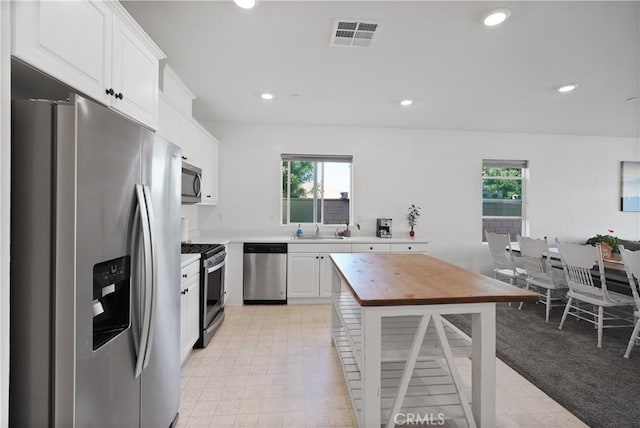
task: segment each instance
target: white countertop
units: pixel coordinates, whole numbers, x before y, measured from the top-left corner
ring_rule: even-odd
[[[262,234],[259,232],[231,232],[201,231],[198,236],[191,239],[192,243],[214,243],[227,244],[231,242],[280,242],[296,244],[302,244],[343,243],[347,244],[360,243],[428,243],[429,241],[423,238],[400,237],[386,238],[380,238],[373,236],[358,235],[341,239],[333,239],[329,238],[317,239],[298,239],[290,235],[284,235]],[[325,236],[322,232],[321,235]]]
[[[198,253],[194,253],[196,254],[181,254],[181,268],[183,268],[192,263],[199,260],[200,258],[200,254]]]

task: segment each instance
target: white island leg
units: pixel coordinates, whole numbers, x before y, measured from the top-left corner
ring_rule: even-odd
[[[479,311],[472,314],[472,410],[478,427],[495,427],[495,416],[496,410],[495,406],[496,392],[496,363],[495,356],[496,328],[495,324],[496,310],[495,303],[476,304]]]
[[[361,316],[363,340],[363,362],[362,387],[362,427],[381,427],[380,391],[381,383],[381,317],[379,312],[374,308],[370,308],[362,307]]]

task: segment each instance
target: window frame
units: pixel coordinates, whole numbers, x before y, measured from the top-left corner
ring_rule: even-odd
[[[485,235],[484,219],[520,219],[521,223],[520,236],[527,236],[529,233],[528,229],[529,225],[527,214],[527,206],[528,196],[527,192],[529,177],[529,160],[511,160],[489,159],[483,159],[481,170],[481,220],[482,226],[481,235],[483,245],[487,242]],[[499,180],[519,180],[521,183],[521,216],[484,216],[484,204],[485,198],[483,197],[484,187],[484,179]],[[520,176],[484,176],[482,172],[483,168],[518,168],[522,170]],[[518,235],[510,237],[512,242],[516,242]]]
[[[348,195],[349,193],[349,214],[348,212],[349,226],[353,221],[354,210],[353,185],[353,155],[329,155],[307,154],[294,154],[282,153],[280,159],[280,187],[283,183],[282,177],[283,165],[284,162],[288,162],[287,169],[286,198],[288,202],[288,209],[286,215],[286,223],[282,223],[284,218],[283,206],[284,192],[280,190],[280,220],[281,226],[290,226],[293,224],[312,225],[337,226],[343,225],[346,223],[324,223],[324,219],[318,222],[316,217],[319,207],[321,216],[324,217],[324,207],[325,203],[324,186],[325,180],[324,176],[325,170],[325,163],[348,163],[350,166]],[[300,162],[314,162],[313,187],[313,217],[314,221],[309,222],[291,221],[291,198],[290,194],[291,190],[291,162],[295,161]],[[322,183],[321,189],[319,186],[319,165],[321,165]]]

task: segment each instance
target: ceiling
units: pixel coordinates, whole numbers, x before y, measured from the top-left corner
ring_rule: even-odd
[[[640,14],[638,1],[501,2],[363,1],[259,1],[254,10],[242,10],[230,1],[123,1],[124,6],[164,51],[170,65],[196,95],[194,116],[203,121],[222,121],[388,127],[639,137],[640,102],[626,99],[639,96]],[[371,48],[333,47],[329,44],[335,19],[343,18],[379,23],[379,31]],[[480,23],[484,14],[496,7],[510,7],[511,18],[498,27],[488,28]],[[577,91],[561,95],[554,90],[564,83],[578,83]],[[412,106],[402,107],[398,102],[406,97],[416,100]],[[266,102],[259,97],[262,92],[274,93],[274,99]]]

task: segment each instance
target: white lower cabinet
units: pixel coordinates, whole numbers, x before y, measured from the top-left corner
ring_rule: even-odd
[[[288,257],[287,297],[319,297],[319,284],[320,278],[319,257],[319,253],[299,253],[301,254],[290,253]]]
[[[420,243],[396,243],[390,244],[390,251],[394,253],[425,253],[429,250],[427,248],[428,244],[424,242]]]
[[[180,292],[181,312],[180,340],[181,350],[180,354],[181,364],[184,362],[199,337],[199,325],[200,261],[196,261],[188,265],[181,270],[181,288]]]
[[[320,258],[319,269],[320,273],[319,284],[319,297],[331,297],[332,293],[332,285],[331,281],[333,269],[333,266],[330,257],[330,253],[320,253]]]
[[[331,297],[331,282],[332,264],[330,258],[331,253],[351,253],[351,244],[289,244],[288,249],[287,298],[306,298]]]
[[[427,241],[419,242],[392,243],[384,242],[362,242],[350,244],[336,243],[327,244],[303,243],[288,244],[287,290],[287,296],[290,302],[296,302],[313,303],[314,298],[319,302],[326,301],[322,298],[331,297],[332,293],[331,279],[332,275],[332,264],[330,258],[330,253],[427,253]]]
[[[359,243],[352,245],[352,252],[356,253],[361,252],[390,252],[390,244],[386,243]]]

